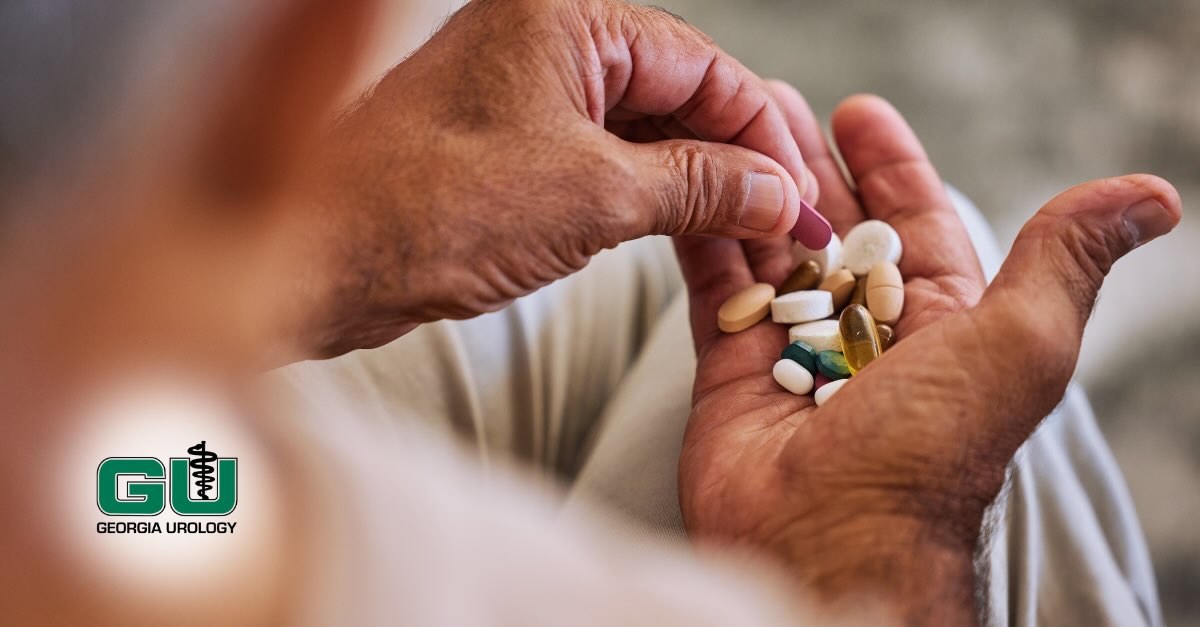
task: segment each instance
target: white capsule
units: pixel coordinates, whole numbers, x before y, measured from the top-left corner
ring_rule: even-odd
[[[842,258],[845,267],[857,276],[865,276],[877,263],[886,262],[898,264],[902,254],[902,243],[898,234],[888,223],[878,220],[867,220],[853,227],[845,239]]]
[[[805,290],[793,292],[779,296],[772,300],[771,305],[772,320],[777,323],[799,323],[820,320],[833,314],[832,293],[822,290]]]
[[[807,394],[812,390],[814,383],[814,377],[810,372],[798,363],[789,359],[782,359],[775,363],[772,374],[775,380],[783,387],[794,394],[799,395]]]
[[[793,243],[793,251],[794,265],[798,265],[803,262],[809,260],[817,261],[822,270],[822,279],[827,278],[843,267],[843,242],[835,232],[828,245],[823,249],[815,251],[809,249],[798,242]]]
[[[789,330],[789,342],[802,341],[810,345],[817,352],[828,350],[841,351],[839,320],[818,320],[793,326]]]
[[[814,399],[818,407],[822,405],[847,383],[851,379],[841,379],[835,381],[829,382],[817,389],[814,395]]]

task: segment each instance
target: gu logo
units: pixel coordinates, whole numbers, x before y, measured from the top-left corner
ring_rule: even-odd
[[[169,462],[169,500],[172,511],[181,516],[224,516],[230,514],[237,506],[237,457],[221,458],[206,449],[206,440],[186,450],[191,457],[170,457]],[[101,512],[110,516],[155,516],[165,511],[168,477],[165,466],[157,457],[111,457],[102,461],[97,470],[97,504]],[[121,490],[121,477],[127,478],[125,489]],[[191,488],[193,482],[197,489],[194,500]]]

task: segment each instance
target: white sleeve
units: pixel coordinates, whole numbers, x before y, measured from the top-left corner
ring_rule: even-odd
[[[693,627],[709,625],[818,625],[800,618],[793,591],[758,569],[702,560],[691,553],[635,544],[600,535],[598,531],[557,522],[555,499],[530,483],[478,473],[448,443],[413,430],[368,435],[326,417],[320,438],[325,480],[322,507],[311,515],[323,517],[319,551],[325,561],[313,574],[304,615],[312,625],[529,626],[643,625]]]

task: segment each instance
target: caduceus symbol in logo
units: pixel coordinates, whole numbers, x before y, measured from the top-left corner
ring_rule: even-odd
[[[212,485],[215,481],[214,475],[215,468],[212,462],[218,459],[218,455],[213,452],[206,450],[206,441],[201,441],[197,444],[187,449],[188,454],[195,457],[187,463],[192,470],[191,475],[195,480],[195,484],[198,489],[198,495],[201,500],[209,500],[208,491],[212,489]]]

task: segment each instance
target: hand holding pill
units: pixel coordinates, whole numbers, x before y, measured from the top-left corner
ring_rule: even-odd
[[[693,412],[684,441],[679,484],[685,524],[696,542],[749,544],[765,548],[809,587],[834,600],[864,585],[878,592],[904,621],[922,624],[972,624],[976,616],[972,559],[985,510],[1002,486],[1006,466],[1018,447],[1059,400],[1073,371],[1085,322],[1108,267],[1130,250],[1170,231],[1181,216],[1178,196],[1167,182],[1141,174],[1078,185],[1052,200],[1025,225],[995,283],[987,287],[970,242],[937,174],[910,128],[890,105],[875,97],[855,96],[837,108],[832,129],[854,187],[844,180],[828,146],[819,137],[814,116],[794,90],[776,83],[776,91],[823,192],[818,206],[842,237],[841,258],[851,277],[837,280],[839,291],[856,284],[840,315],[791,325],[765,319],[737,333],[721,332],[716,323],[716,307],[736,290],[755,281],[779,286],[800,261],[829,256],[827,252],[763,255],[763,244],[679,237],[677,248],[689,291],[698,360]],[[927,572],[922,582],[897,574]]]
[[[322,162],[330,174],[317,177],[321,232],[312,236],[330,254],[327,284],[316,285],[324,316],[301,336],[318,340],[312,351],[323,357],[381,344],[426,321],[467,318],[491,311],[583,267],[596,252],[650,234],[700,234],[747,239],[792,236],[821,250],[833,236],[831,226],[812,206],[819,194],[783,113],[763,82],[696,29],[662,9],[606,0],[480,0],[467,4],[421,49],[390,71],[358,106],[346,115],[322,147]]]

